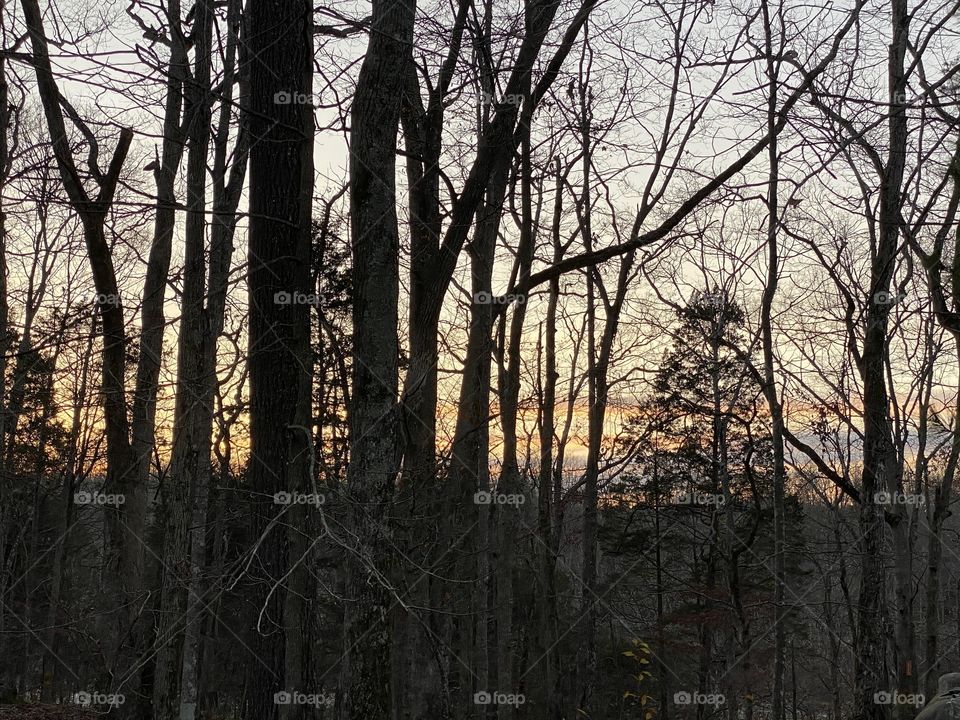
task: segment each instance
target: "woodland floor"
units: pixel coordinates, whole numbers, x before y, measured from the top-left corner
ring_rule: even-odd
[[[0,704],[0,720],[91,720],[98,715],[93,711],[72,705],[61,705],[26,703],[22,704]]]

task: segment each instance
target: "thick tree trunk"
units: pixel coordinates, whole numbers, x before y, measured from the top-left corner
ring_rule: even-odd
[[[306,707],[275,704],[275,692],[309,692],[300,684],[303,671],[294,652],[301,629],[291,623],[300,620],[295,599],[289,599],[286,584],[299,581],[287,575],[292,563],[285,524],[294,521],[275,500],[277,493],[296,492],[310,484],[309,439],[301,429],[311,426],[311,385],[310,306],[301,300],[310,294],[311,218],[313,183],[313,109],[309,99],[312,92],[313,42],[313,5],[305,0],[251,0],[246,20],[250,93],[250,190],[248,299],[250,311],[248,363],[250,394],[250,460],[248,473],[257,542],[257,567],[262,574],[250,595],[255,628],[254,649],[260,661],[249,661],[243,715],[248,720],[298,716]],[[305,572],[301,564],[292,573]]]
[[[385,586],[393,574],[387,549],[391,531],[387,524],[399,462],[399,446],[397,442],[399,243],[395,193],[396,149],[404,76],[410,55],[416,6],[414,0],[374,0],[369,46],[360,71],[352,112],[350,187],[354,302],[353,306],[354,354],[350,417],[351,447],[346,490],[357,545],[347,560],[347,601],[345,609],[345,657],[341,687],[345,695],[340,713],[345,720],[394,717],[391,688],[390,594]]]

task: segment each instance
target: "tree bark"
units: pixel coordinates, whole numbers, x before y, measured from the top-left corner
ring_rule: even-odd
[[[6,384],[8,357],[13,341],[9,318],[7,250],[7,234],[6,211],[2,201],[2,192],[0,192],[0,475],[7,469],[4,462],[8,422],[8,410]],[[6,58],[0,56],[0,191],[5,187],[9,176],[10,166],[10,132],[13,107],[9,103],[9,86],[7,81]],[[0,523],[0,532],[5,532],[7,525]],[[0,2],[0,13],[4,8],[5,2]]]
[[[350,422],[351,445],[346,494],[357,544],[347,562],[347,601],[345,609],[345,648],[342,718],[353,720],[395,717],[391,691],[390,594],[385,585],[393,574],[386,546],[391,536],[387,512],[392,502],[400,449],[397,441],[399,242],[395,194],[396,150],[404,77],[411,50],[416,5],[414,0],[374,0],[368,48],[362,64],[352,108],[350,208],[353,256],[353,320],[354,336]]]
[[[306,692],[302,684],[303,669],[297,651],[300,628],[289,623],[299,621],[295,598],[288,598],[287,583],[296,583],[303,568],[299,565],[287,579],[292,564],[285,524],[296,520],[283,516],[285,506],[275,503],[276,492],[296,492],[310,484],[309,439],[300,428],[311,427],[311,389],[310,306],[301,300],[310,294],[311,220],[313,184],[313,109],[311,105],[313,56],[313,5],[305,0],[250,0],[246,21],[250,88],[249,137],[250,210],[248,258],[250,429],[250,461],[248,471],[259,567],[263,575],[251,590],[255,629],[254,648],[260,662],[249,662],[243,716],[249,720],[299,716],[307,707],[275,704],[274,695],[277,691]]]
[[[201,600],[206,595],[202,578],[207,546],[208,509],[213,473],[211,460],[215,397],[217,385],[217,345],[223,329],[226,300],[239,201],[245,178],[249,150],[245,111],[248,88],[244,79],[239,80],[241,117],[235,144],[233,162],[228,174],[227,157],[237,49],[239,43],[242,7],[240,0],[229,0],[227,19],[228,33],[220,114],[214,144],[212,195],[213,206],[206,302],[197,321],[194,337],[199,339],[199,358],[197,372],[196,433],[197,448],[194,463],[187,468],[194,474],[189,482],[194,513],[190,537],[190,584],[187,600],[187,613],[181,676],[181,720],[193,720],[200,695],[201,634],[203,610]]]
[[[874,693],[888,691],[889,675],[886,650],[888,619],[886,611],[884,559],[883,555],[884,515],[874,496],[880,489],[896,493],[902,489],[889,420],[889,401],[885,375],[889,305],[875,301],[878,293],[889,292],[899,237],[899,219],[902,183],[906,158],[907,122],[904,95],[906,88],[904,61],[908,39],[909,16],[905,0],[890,0],[892,38],[888,58],[888,80],[891,108],[888,124],[889,149],[881,180],[878,245],[872,259],[869,305],[861,368],[863,385],[864,431],[862,495],[860,518],[862,560],[856,659],[854,716],[860,720],[884,720],[889,717],[889,707],[874,702]],[[898,653],[897,680],[906,678],[906,659]],[[903,637],[902,616],[898,623],[897,638]],[[902,611],[904,598],[899,597],[897,607]]]
[[[188,129],[187,192],[182,303],[177,362],[177,380],[173,446],[169,473],[165,481],[165,525],[157,659],[154,677],[154,713],[158,720],[174,720],[181,715],[181,681],[186,623],[196,619],[185,613],[191,582],[190,529],[197,521],[202,525],[206,518],[194,514],[198,493],[201,452],[205,446],[197,422],[198,408],[205,401],[203,389],[206,379],[202,374],[200,341],[204,291],[206,220],[206,171],[210,140],[211,104],[210,92],[212,36],[214,13],[212,0],[199,0],[194,7],[194,65],[190,83],[186,86],[186,104],[192,120]]]

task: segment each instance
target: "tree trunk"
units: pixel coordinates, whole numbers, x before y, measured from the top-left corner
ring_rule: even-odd
[[[194,338],[199,338],[199,364],[196,374],[198,399],[194,404],[197,448],[194,461],[187,469],[194,474],[189,482],[194,513],[190,537],[190,584],[187,600],[187,612],[181,676],[181,720],[193,720],[200,695],[201,632],[205,589],[202,578],[206,555],[209,499],[212,481],[211,448],[217,383],[217,345],[223,329],[228,280],[233,252],[233,242],[237,219],[237,210],[246,172],[248,152],[248,135],[245,117],[241,117],[228,182],[227,157],[237,49],[240,32],[242,7],[240,0],[229,0],[227,23],[229,27],[220,113],[214,145],[213,186],[213,208],[206,304],[197,320],[199,326],[194,331]],[[247,102],[247,83],[241,80],[240,105],[242,114]]]
[[[761,303],[761,323],[763,363],[763,391],[771,416],[771,440],[773,449],[774,551],[774,653],[772,715],[773,720],[785,720],[784,698],[785,644],[786,636],[784,605],[786,581],[785,574],[785,490],[786,472],[784,456],[784,418],[775,379],[772,319],[772,307],[779,281],[779,251],[777,237],[779,222],[779,147],[777,135],[774,131],[778,120],[778,103],[779,61],[775,58],[768,0],[763,0],[762,9],[764,16],[765,39],[769,88],[767,100],[767,128],[771,138],[768,148],[767,225],[767,276]],[[752,694],[747,702],[752,705]]]
[[[133,136],[129,128],[122,128],[106,174],[95,167],[88,168],[98,179],[98,191],[95,197],[89,195],[76,166],[60,102],[61,96],[52,72],[47,42],[38,0],[21,0],[32,48],[32,63],[35,69],[39,94],[61,180],[74,210],[81,219],[85,244],[96,290],[102,301],[98,303],[102,327],[102,376],[101,387],[107,450],[106,488],[108,493],[133,497],[140,491],[136,486],[135,459],[131,448],[124,379],[126,367],[126,336],[124,312],[110,248],[105,235],[105,222],[113,203],[120,176]],[[142,572],[141,529],[123,521],[130,510],[123,505],[106,510],[107,540],[108,544],[105,562],[108,587],[104,596],[116,600],[121,607],[117,632],[108,641],[114,667],[122,668],[127,664],[121,656],[127,637],[136,639],[137,605],[131,596],[138,590]],[[137,711],[132,702],[123,712],[130,714]]]
[[[185,132],[191,121],[187,119],[181,124],[185,78],[189,73],[187,52],[180,22],[181,0],[169,0],[167,10],[171,22],[170,41],[171,53],[167,70],[162,149],[154,175],[157,191],[153,237],[148,258],[140,314],[140,340],[131,418],[132,447],[136,464],[135,491],[129,501],[132,527],[143,529],[146,524],[146,508],[151,465],[155,449],[155,416],[166,324],[164,309],[166,287],[168,283],[176,210],[175,183],[186,142]]]
[[[889,305],[875,301],[878,293],[889,292],[899,238],[899,217],[901,202],[901,188],[906,158],[907,121],[904,96],[906,88],[904,61],[908,39],[909,16],[905,0],[891,0],[892,39],[888,59],[889,87],[891,107],[889,122],[889,150],[881,181],[878,244],[872,259],[869,305],[862,360],[864,442],[863,448],[862,503],[860,514],[861,546],[861,578],[856,657],[854,717],[858,720],[885,720],[890,717],[889,707],[873,701],[875,693],[889,691],[890,676],[887,660],[887,632],[889,619],[886,610],[884,556],[884,514],[873,495],[882,490],[897,492],[900,486],[895,450],[892,443],[885,372],[887,347]],[[898,653],[897,679],[905,677],[907,669],[902,654]]]
[[[287,598],[287,583],[296,583],[299,578],[287,576],[292,562],[285,524],[296,521],[283,513],[288,506],[278,504],[277,493],[297,492],[308,485],[310,436],[301,430],[311,426],[311,355],[310,306],[302,300],[311,293],[310,267],[314,121],[312,104],[313,30],[312,4],[305,1],[251,0],[246,20],[250,92],[249,133],[250,210],[248,259],[250,428],[250,461],[248,473],[257,542],[257,566],[264,574],[251,590],[255,629],[254,648],[260,662],[249,662],[243,716],[250,720],[297,716],[309,708],[275,703],[275,692],[308,692],[301,683],[303,670],[296,652],[300,630],[296,599]],[[298,565],[292,574],[304,572]]]
[[[468,528],[477,528],[463,536],[455,578],[463,580],[489,577],[486,550],[491,539],[488,533],[489,512],[475,502],[475,493],[490,491],[489,444],[492,339],[494,318],[492,304],[478,300],[491,296],[496,243],[507,185],[507,174],[505,170],[492,179],[485,203],[479,214],[471,252],[472,293],[471,318],[451,461],[451,488],[448,499],[449,536],[456,532],[458,537]],[[488,614],[481,593],[464,593],[462,587],[455,588],[454,607],[464,607],[469,614],[457,622],[455,647],[460,657],[473,658],[474,673],[479,682],[457,667],[457,691],[453,696],[457,707],[469,707],[475,692],[487,691],[490,686],[487,648]],[[484,707],[478,706],[475,711],[482,714]]]
[[[192,120],[188,129],[187,194],[182,302],[177,361],[177,382],[173,445],[169,472],[165,482],[165,526],[163,548],[163,574],[159,617],[157,662],[154,677],[154,715],[159,720],[174,720],[181,715],[180,697],[185,624],[196,620],[185,613],[191,583],[190,528],[197,524],[203,525],[205,518],[194,514],[198,498],[199,475],[203,443],[197,421],[198,408],[205,401],[203,390],[206,379],[202,374],[200,342],[204,292],[206,221],[206,170],[210,139],[210,109],[211,49],[214,12],[212,0],[199,0],[194,7],[195,60],[191,81],[187,87],[186,104]]]
[[[598,366],[596,328],[598,268],[591,267],[586,269],[587,291],[587,351],[588,417],[588,447],[584,478],[582,534],[582,551],[580,621],[580,642],[577,655],[577,685],[575,713],[590,717],[596,658],[596,606],[595,602],[597,578],[597,517],[599,461],[603,430],[603,412],[601,396],[606,393]],[[584,252],[593,252],[591,174],[592,167],[591,140],[592,102],[587,99],[589,75],[580,75],[580,136],[583,176],[581,198],[582,213],[579,218],[582,228]]]
[[[4,472],[5,445],[8,425],[7,416],[8,411],[6,385],[8,356],[14,338],[10,328],[8,287],[6,210],[0,198],[0,473]],[[6,57],[0,57],[0,189],[5,188],[9,171],[9,149],[10,139],[8,135],[11,122],[11,108],[9,102],[9,87],[6,77]],[[6,532],[6,526],[0,522],[0,532]],[[0,2],[0,12],[4,9],[5,2]]]
[[[539,477],[538,488],[538,531],[540,538],[541,573],[540,584],[542,597],[537,606],[539,617],[537,637],[539,661],[541,665],[540,683],[541,699],[548,720],[560,720],[562,711],[562,697],[558,695],[559,661],[556,645],[559,632],[556,579],[559,538],[559,529],[553,525],[555,514],[553,492],[553,447],[555,434],[558,372],[557,367],[557,315],[560,295],[559,280],[555,279],[550,284],[543,330],[543,388],[541,397]],[[563,204],[563,176],[559,157],[555,162],[556,181],[552,223],[553,263],[562,259],[561,228]]]
[[[521,517],[523,505],[519,503],[500,504],[491,498],[489,509],[490,537],[494,545],[490,554],[492,578],[496,588],[488,601],[495,609],[493,620],[496,639],[496,673],[490,672],[489,679],[495,686],[487,688],[487,692],[514,693],[513,659],[519,633],[514,619],[516,607],[515,600],[520,562],[515,549],[523,523]],[[516,298],[505,339],[506,368],[500,379],[500,407],[503,432],[503,463],[496,489],[498,496],[520,497],[524,491],[518,463],[517,431],[519,407],[522,333],[526,315],[526,295]],[[530,125],[532,114],[530,95],[530,80],[527,74],[521,88],[525,100],[519,123],[522,136],[520,158],[521,223],[517,257],[517,285],[523,285],[530,274],[533,260],[536,231],[533,218],[531,193],[532,179]],[[497,705],[497,717],[504,720],[512,713],[511,707]],[[526,21],[529,33],[531,18],[528,7]]]
[[[941,662],[939,637],[940,633],[940,599],[942,581],[941,574],[943,547],[943,531],[945,522],[949,514],[949,508],[957,466],[960,461],[960,436],[953,434],[949,457],[940,482],[934,486],[933,504],[925,509],[927,513],[927,571],[925,579],[924,612],[925,623],[924,666],[924,681],[923,691],[928,699],[936,694]],[[960,337],[954,340],[957,357],[960,357]],[[960,399],[958,399],[954,414],[955,418],[960,418]]]
[[[391,689],[390,594],[385,586],[392,574],[387,548],[391,532],[386,514],[393,500],[394,482],[399,466],[399,446],[397,441],[399,242],[395,195],[396,149],[404,75],[410,55],[416,6],[414,0],[374,0],[368,48],[361,67],[352,112],[350,205],[353,255],[353,303],[354,354],[350,416],[351,447],[346,490],[357,545],[347,560],[347,602],[345,608],[345,656],[341,688],[346,694],[340,716],[349,720],[394,717]]]

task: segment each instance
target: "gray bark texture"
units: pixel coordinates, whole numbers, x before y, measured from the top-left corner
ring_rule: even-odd
[[[399,237],[395,192],[396,154],[404,75],[410,57],[416,6],[414,0],[374,0],[369,44],[360,71],[353,105],[350,162],[350,206],[353,260],[354,303],[353,308],[354,348],[351,407],[349,413],[351,444],[346,493],[354,544],[347,560],[347,604],[345,610],[345,647],[349,649],[343,665],[341,719],[395,718],[391,684],[391,627],[392,598],[386,586],[396,571],[389,564],[389,516],[400,459],[397,433],[398,355]]]

